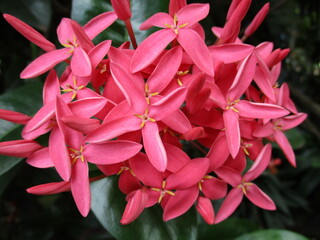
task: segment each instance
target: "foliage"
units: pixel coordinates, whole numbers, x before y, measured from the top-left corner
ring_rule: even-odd
[[[114,239],[132,239],[133,235],[140,239],[234,239],[238,240],[257,239],[307,239],[301,235],[285,230],[276,230],[280,228],[288,229],[312,238],[319,238],[320,214],[320,194],[316,191],[320,186],[320,155],[318,147],[320,140],[320,129],[316,124],[320,119],[319,95],[316,90],[320,87],[319,44],[320,40],[319,15],[315,7],[310,8],[306,2],[302,7],[300,1],[281,1],[283,5],[274,0],[271,4],[271,12],[266,21],[253,37],[248,40],[252,44],[266,39],[275,42],[276,47],[291,47],[291,52],[284,65],[284,70],[281,76],[283,81],[289,82],[294,100],[298,103],[299,110],[309,113],[309,119],[301,128],[289,131],[287,135],[296,152],[298,164],[297,170],[284,162],[273,169],[269,169],[257,183],[275,202],[278,208],[278,212],[263,212],[248,202],[235,212],[234,218],[214,226],[208,226],[196,217],[195,210],[175,220],[163,223],[157,208],[147,209],[137,221],[127,226],[118,225],[125,203],[125,196],[116,189],[116,177],[104,179],[92,184],[93,198],[92,212],[87,219],[82,219],[73,206],[71,195],[67,193],[50,196],[29,196],[23,189],[47,181],[48,175],[54,182],[58,177],[52,170],[37,176],[32,169],[18,159],[0,156],[0,239]],[[33,115],[41,104],[40,90],[42,83],[19,80],[18,74],[29,60],[30,51],[35,59],[38,50],[17,34],[1,19],[0,44],[0,81],[1,91],[5,93],[0,96],[0,107]],[[110,8],[110,4],[105,1],[73,0],[71,9],[62,8],[61,1],[54,1],[50,5],[49,1],[33,0],[24,1],[17,7],[12,7],[12,1],[3,0],[0,5],[0,10],[17,16],[29,23],[47,35],[57,27],[52,25],[50,14],[57,11],[67,12],[73,18],[83,23],[94,16]],[[140,43],[150,32],[141,33],[136,30],[142,21],[160,9],[166,12],[167,1],[158,1],[150,7],[144,0],[133,1],[132,9],[134,14],[133,25]],[[115,46],[119,46],[128,37],[121,22],[117,22],[100,38],[115,39]],[[212,16],[203,24],[210,26],[223,22],[228,5],[223,1],[212,1],[213,9],[221,8],[221,12],[211,12]],[[21,129],[10,123],[0,120],[0,140],[16,139]],[[251,19],[263,3],[254,3],[252,7]],[[214,42],[215,38],[207,30],[207,42]],[[275,154],[284,160],[283,155],[279,149]],[[107,229],[110,233],[106,233],[103,228]]]

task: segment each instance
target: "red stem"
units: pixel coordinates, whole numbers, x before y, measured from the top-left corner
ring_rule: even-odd
[[[137,44],[134,32],[132,26],[130,19],[128,19],[124,21],[129,35],[133,48],[135,49],[137,48]]]

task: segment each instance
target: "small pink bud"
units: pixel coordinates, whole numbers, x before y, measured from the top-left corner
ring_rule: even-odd
[[[128,0],[111,0],[111,3],[119,19],[123,20],[123,21],[127,20],[131,18],[130,1]]]
[[[173,17],[174,15],[175,14],[182,8],[186,6],[187,6],[187,4],[186,0],[170,0],[169,7],[169,15]]]
[[[244,34],[247,38],[248,37],[254,33],[261,24],[262,22],[265,18],[268,13],[270,8],[270,4],[268,3],[266,3],[257,14],[250,24],[246,29]]]

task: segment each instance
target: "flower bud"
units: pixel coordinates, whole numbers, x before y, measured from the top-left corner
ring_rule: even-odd
[[[123,20],[123,21],[127,20],[131,18],[130,1],[128,0],[111,0],[111,3],[119,19]]]

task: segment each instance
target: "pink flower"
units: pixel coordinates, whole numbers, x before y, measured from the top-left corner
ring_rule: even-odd
[[[194,24],[206,17],[209,11],[209,4],[191,4],[182,8],[175,14],[173,18],[168,14],[164,13],[157,13],[144,22],[140,27],[141,31],[154,26],[165,28],[152,34],[141,43],[137,49],[131,61],[131,68],[132,72],[137,72],[143,69],[152,63],[161,53],[169,43],[175,40],[178,42],[187,53],[195,64],[203,71],[209,75],[214,77],[213,63],[208,49],[201,38],[191,27]]]
[[[276,209],[275,205],[271,199],[256,185],[252,181],[258,177],[265,169],[268,165],[270,160],[271,154],[271,145],[267,144],[261,151],[254,163],[248,171],[242,176],[236,171],[228,167],[221,167],[214,172],[234,188],[229,192],[221,206],[218,213],[216,217],[215,223],[218,223],[224,220],[230,216],[240,204],[244,195],[253,203],[259,207],[265,209],[270,210],[274,210]]]
[[[71,56],[73,56],[71,60],[71,67],[74,73],[80,76],[90,76],[92,69],[90,58],[88,57],[88,53],[94,46],[91,40],[102,31],[114,22],[117,18],[115,12],[106,12],[96,17],[82,27],[73,20],[65,18],[61,21],[57,31],[59,42],[66,48],[56,49],[54,45],[43,37],[40,33],[35,30],[28,25],[16,18],[7,14],[4,15],[5,19],[18,31],[28,39],[43,49],[47,52],[36,59],[30,64],[27,67],[21,74],[21,78],[33,78],[53,68],[57,64],[66,60]]]
[[[261,103],[255,103],[240,99],[241,96],[249,86],[253,78],[255,72],[256,58],[252,53],[242,62],[233,82],[225,96],[224,97],[219,88],[214,84],[212,84],[212,90],[211,95],[214,101],[220,108],[224,110],[223,117],[227,141],[231,155],[235,158],[240,148],[240,138],[239,117],[252,118],[264,119],[277,118],[288,114],[288,111],[276,105]]]
[[[299,113],[299,114],[289,116],[277,119],[272,120],[258,127],[253,134],[257,137],[273,137],[274,141],[276,141],[279,146],[292,166],[296,167],[295,155],[290,143],[283,132],[283,131],[288,130],[297,126],[303,122],[306,118],[307,114],[303,113]]]

